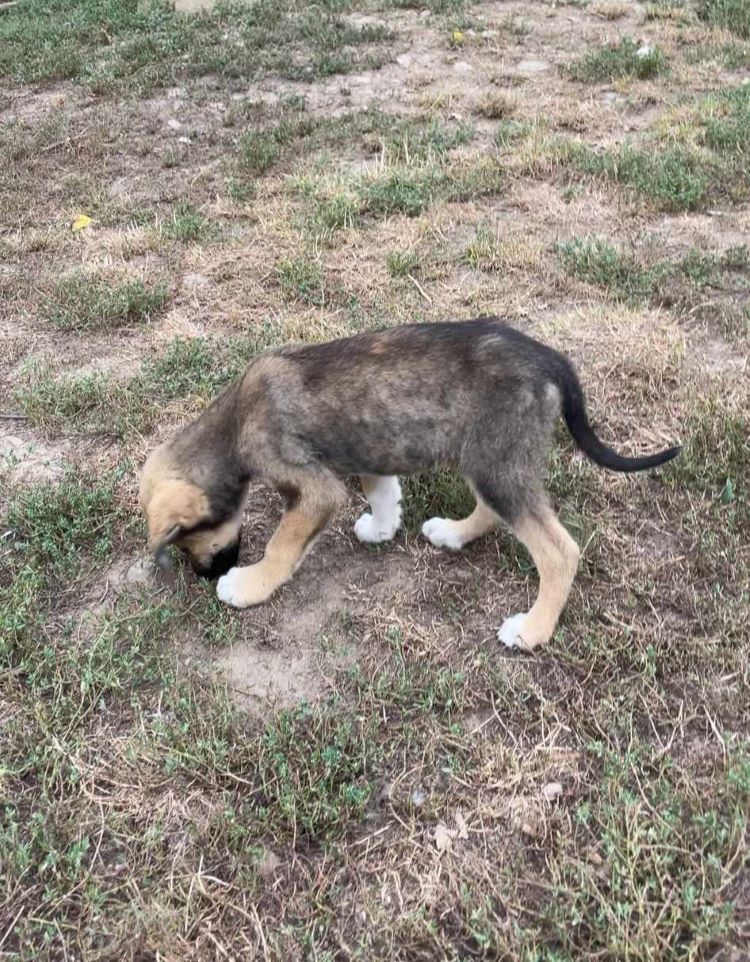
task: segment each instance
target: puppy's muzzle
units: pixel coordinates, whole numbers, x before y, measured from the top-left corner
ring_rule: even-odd
[[[221,549],[211,560],[210,565],[206,566],[197,563],[191,559],[191,563],[195,574],[201,577],[211,579],[216,579],[227,572],[236,565],[239,556],[240,546],[239,538],[234,542]]]

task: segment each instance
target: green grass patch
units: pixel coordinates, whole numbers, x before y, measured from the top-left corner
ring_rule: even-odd
[[[645,261],[634,254],[625,252],[601,238],[583,236],[558,245],[557,252],[564,270],[571,276],[606,289],[618,300],[631,301],[653,299],[660,303],[674,304],[689,299],[689,292],[709,287],[720,290],[730,296],[742,290],[750,264],[750,251],[746,245],[731,247],[719,254],[709,254],[696,250],[689,251],[679,259],[669,260],[650,257]]]
[[[569,66],[569,72],[574,79],[585,82],[610,82],[622,79],[648,79],[658,75],[666,70],[667,65],[665,56],[658,46],[651,47],[639,46],[630,38],[624,37],[617,46],[607,45],[588,53]]]
[[[402,504],[404,525],[408,531],[415,533],[419,531],[423,522],[433,517],[440,517],[459,520],[467,516],[473,511],[475,504],[474,496],[463,478],[448,469],[437,469],[429,473],[407,477],[402,480],[403,492]]]
[[[502,169],[492,157],[473,161],[452,163],[435,159],[404,164],[384,164],[355,178],[326,180],[322,178],[308,177],[298,182],[297,187],[307,201],[302,227],[314,236],[327,236],[340,229],[358,226],[369,217],[381,218],[399,214],[415,218],[437,203],[463,200],[500,192],[503,182]]]
[[[682,109],[680,115],[663,125],[660,139],[644,147],[634,147],[627,143],[609,150],[597,151],[582,143],[559,143],[550,147],[550,155],[557,146],[555,159],[585,173],[600,176],[625,186],[664,210],[676,212],[703,208],[709,201],[724,200],[741,201],[750,193],[747,153],[750,148],[750,86],[744,86],[701,98],[688,110]]]
[[[94,331],[109,330],[148,322],[164,308],[169,298],[169,291],[165,285],[147,286],[140,280],[128,280],[118,283],[102,276],[90,275],[81,272],[66,278],[57,285],[53,295],[46,299],[42,306],[42,315],[57,328],[70,331]]]
[[[698,7],[698,16],[710,25],[730,30],[744,39],[750,39],[750,7],[746,0],[700,0]]]
[[[209,219],[192,205],[185,202],[177,203],[170,213],[159,221],[159,231],[165,239],[184,244],[199,243],[210,240],[216,236],[217,230],[217,225],[211,223]]]
[[[415,251],[403,250],[398,249],[389,252],[386,258],[386,265],[389,275],[394,278],[403,278],[408,276],[418,267],[419,259]]]
[[[325,299],[322,271],[318,262],[308,255],[295,258],[282,259],[278,267],[278,276],[283,296],[290,300],[298,300],[304,303],[316,306],[323,306]]]
[[[90,0],[84,4],[75,0],[22,1],[0,18],[0,75],[10,76],[19,83],[71,80],[87,84],[99,93],[126,88],[142,92],[208,75],[248,81],[274,72],[290,79],[305,80],[382,63],[382,46],[393,38],[389,28],[376,24],[354,24],[343,18],[333,3],[313,8],[297,5],[293,0],[225,3],[199,16],[176,14],[169,4],[160,0],[141,3],[136,0]]]
[[[601,954],[613,958],[649,959],[666,955],[674,959],[700,958],[725,940],[731,924],[731,909],[722,896],[725,866],[736,850],[745,829],[748,794],[746,757],[741,753],[730,757],[726,766],[715,761],[715,771],[686,772],[649,744],[633,739],[626,752],[595,744],[592,751],[601,753],[602,778],[596,780],[596,791],[580,801],[575,816],[578,851],[589,849],[598,860],[567,859],[564,854],[553,858],[551,896],[535,907],[535,917],[525,935],[530,947],[537,942],[556,945],[555,959],[572,959]]]
[[[108,375],[101,373],[81,375],[69,374],[57,377],[50,362],[34,360],[22,372],[20,382],[15,394],[19,406],[32,425],[46,429],[64,427],[76,432],[89,433],[116,433],[124,413],[124,403],[127,399],[124,387]]]
[[[558,246],[558,253],[563,267],[567,273],[576,278],[605,288],[613,292],[618,299],[635,300],[648,297],[653,291],[656,278],[654,271],[646,269],[639,264],[636,258],[624,253],[614,246],[598,238],[576,238]]]
[[[5,519],[12,532],[10,565],[15,569],[29,566],[43,573],[46,578],[56,583],[75,581],[86,557],[96,564],[113,552],[113,546],[122,536],[125,514],[117,496],[119,474],[98,480],[95,486],[89,486],[81,474],[72,471],[64,480],[55,485],[43,484],[18,490],[12,498]]]
[[[699,142],[720,155],[736,157],[738,164],[746,163],[750,145],[750,84],[745,84],[740,87],[710,96],[698,104],[695,117]]]
[[[598,175],[627,187],[656,204],[661,209],[669,211],[695,210],[706,202],[715,186],[714,171],[711,164],[686,147],[675,145],[647,150],[624,145],[616,149],[598,152],[585,145],[576,144],[567,153],[567,160],[575,168],[587,174]]]

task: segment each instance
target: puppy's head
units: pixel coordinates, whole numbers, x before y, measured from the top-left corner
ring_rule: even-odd
[[[174,544],[186,554],[196,574],[203,577],[215,578],[225,573],[236,564],[239,553],[243,502],[218,510],[213,494],[186,477],[166,444],[152,453],[143,469],[140,486],[140,501],[147,520],[149,549],[159,563],[163,563],[167,546]]]

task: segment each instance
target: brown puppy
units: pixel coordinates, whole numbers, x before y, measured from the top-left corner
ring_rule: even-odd
[[[158,557],[170,543],[184,550],[199,574],[218,578],[219,599],[239,608],[264,602],[290,578],[322,529],[348,496],[341,477],[358,474],[372,510],[358,519],[354,530],[360,540],[375,543],[393,538],[401,521],[399,477],[443,464],[456,468],[470,483],[478,501],[470,517],[460,520],[434,518],[424,523],[422,533],[436,546],[456,550],[504,522],[528,548],[541,578],[538,597],[530,611],[507,618],[497,634],[504,643],[531,649],[549,640],[567,599],[578,564],[579,548],[552,512],[541,482],[551,431],[560,412],[580,449],[598,464],[616,471],[639,471],[665,463],[680,453],[677,447],[643,458],[622,458],[596,438],[588,422],[581,387],[570,362],[559,353],[493,318],[465,322],[404,326],[318,345],[285,347],[260,356],[199,418],[149,457],[142,474],[141,501],[148,520],[150,548]],[[246,488],[252,478],[273,485],[285,497],[286,509],[261,561],[246,567],[236,567]]]

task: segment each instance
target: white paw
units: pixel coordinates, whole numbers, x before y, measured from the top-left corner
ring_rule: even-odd
[[[242,576],[240,570],[235,566],[217,580],[216,590],[219,600],[229,605],[236,607],[243,607],[245,603],[240,593],[242,586]]]
[[[422,533],[435,547],[444,548],[455,551],[461,550],[465,544],[456,530],[456,522],[446,519],[437,517],[427,520],[422,527]]]
[[[501,626],[497,633],[498,640],[505,644],[508,648],[525,647],[524,641],[521,636],[527,613],[520,613],[506,619]]]
[[[366,512],[355,522],[353,530],[357,538],[362,542],[375,544],[391,540],[395,535],[400,522],[400,510],[397,517],[386,522],[377,522],[372,515]]]

